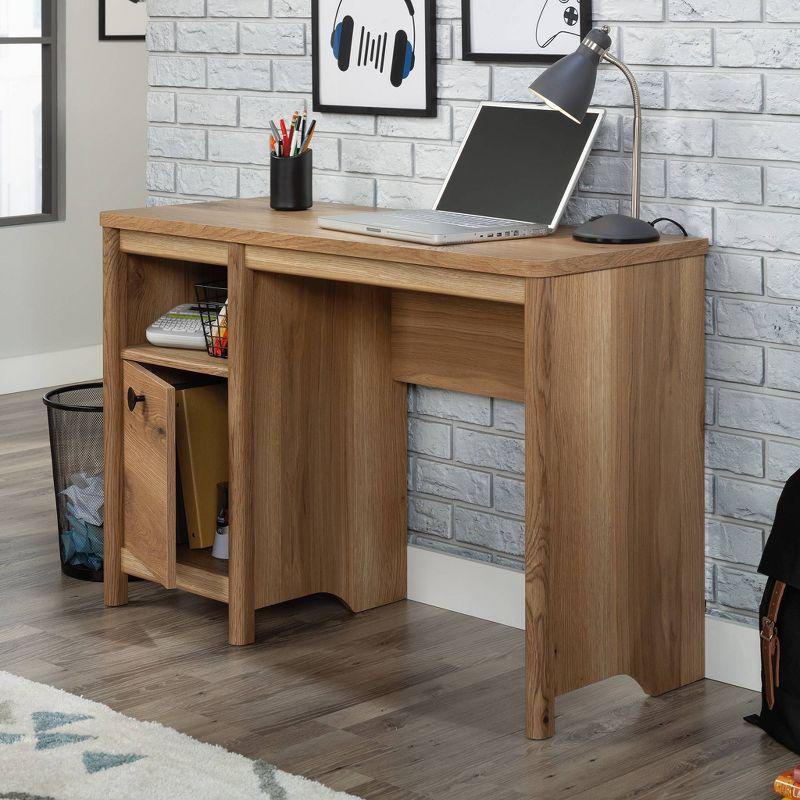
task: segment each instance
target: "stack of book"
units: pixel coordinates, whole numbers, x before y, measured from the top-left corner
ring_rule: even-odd
[[[773,788],[776,794],[784,798],[792,798],[795,800],[800,800],[800,766],[780,774],[774,781]]]

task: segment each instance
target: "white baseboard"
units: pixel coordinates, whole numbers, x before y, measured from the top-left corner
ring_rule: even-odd
[[[417,547],[409,546],[408,551],[408,599],[517,628],[524,629],[524,575],[495,565],[455,557]],[[754,690],[760,690],[760,674],[758,630],[714,618],[706,618],[706,678]]]
[[[761,674],[759,640],[759,630],[716,618],[706,617],[706,677],[714,680],[757,691],[761,691]]]
[[[498,566],[448,555],[418,547],[408,546],[408,599],[494,622],[521,629],[525,628],[524,587],[524,574]]]
[[[102,345],[9,358],[0,359],[0,395],[53,386],[60,384],[100,379],[102,372]]]

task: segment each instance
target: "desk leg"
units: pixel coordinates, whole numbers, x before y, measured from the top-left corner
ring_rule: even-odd
[[[124,489],[122,468],[123,458],[123,444],[122,423],[123,407],[122,390],[123,386],[121,352],[126,343],[126,320],[127,256],[120,252],[120,235],[117,229],[103,229],[104,264],[103,269],[103,339],[105,496],[104,509],[104,603],[109,607],[125,605],[128,601],[128,577],[122,572],[121,557],[124,525],[123,520]]]
[[[253,301],[254,283],[252,271],[245,267],[245,246],[232,243],[229,247],[228,278],[230,311],[229,324],[229,478],[230,482],[229,579],[229,644],[234,645],[246,645],[255,642],[254,545],[254,533],[252,507],[253,421],[253,383],[255,372],[253,361]]]
[[[648,694],[659,694],[700,679],[704,668],[703,522],[703,258],[686,259],[527,282],[525,323],[526,473],[526,731],[531,739],[553,735],[555,696],[620,673],[634,677]]]
[[[253,406],[252,501],[252,528],[255,532],[255,604],[257,608],[316,593],[328,593],[340,599],[356,613],[406,597],[406,387],[391,378],[391,295],[388,289],[254,271],[253,307],[258,312],[249,334],[253,361],[247,372]],[[241,365],[237,359],[231,365],[231,381]]]
[[[546,739],[555,734],[555,689],[553,681],[553,644],[550,632],[550,543],[553,512],[548,483],[553,465],[548,430],[550,352],[553,346],[549,332],[552,324],[553,304],[553,278],[535,281],[529,280],[526,289],[525,322],[525,418],[526,440],[525,486],[526,508],[525,601],[526,645],[525,649],[526,735],[533,739]]]

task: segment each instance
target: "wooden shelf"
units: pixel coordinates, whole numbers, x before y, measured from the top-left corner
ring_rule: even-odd
[[[228,562],[213,558],[210,548],[201,550],[191,550],[185,545],[178,545],[176,551],[176,588],[225,603],[229,603],[229,589]],[[121,553],[122,569],[124,573],[158,583],[159,581],[141,561],[123,546]]]
[[[185,545],[177,545],[176,558],[177,563],[197,568],[218,575],[228,577],[228,562],[213,557],[211,548],[197,549],[192,549]]]
[[[184,545],[178,545],[176,553],[176,568],[177,588],[223,602],[228,602],[229,593],[228,562],[213,558],[210,549],[193,550]]]
[[[205,351],[163,347],[158,347],[148,344],[141,344],[123,349],[122,354],[123,359],[142,363],[151,364],[220,377],[228,378],[228,359],[210,357]]]

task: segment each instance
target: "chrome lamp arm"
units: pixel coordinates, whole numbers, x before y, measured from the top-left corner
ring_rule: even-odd
[[[632,144],[633,150],[631,176],[631,216],[636,219],[640,218],[641,192],[641,151],[642,119],[641,98],[638,84],[631,70],[621,61],[607,51],[602,53],[602,58],[617,67],[624,74],[628,81],[633,95],[633,139]]]

